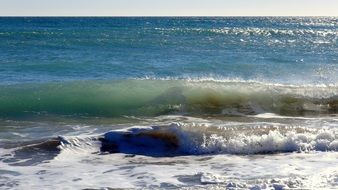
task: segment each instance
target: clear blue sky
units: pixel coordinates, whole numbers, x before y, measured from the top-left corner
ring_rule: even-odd
[[[5,16],[94,16],[267,16],[265,15],[274,16],[338,16],[338,0],[0,0],[0,15]]]

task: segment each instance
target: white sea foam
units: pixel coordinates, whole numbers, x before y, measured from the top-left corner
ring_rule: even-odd
[[[63,150],[61,154],[49,162],[34,166],[28,166],[24,167],[20,166],[13,167],[1,162],[2,176],[0,183],[9,189],[37,189],[46,188],[50,189],[99,188],[144,188],[148,189],[169,188],[200,189],[224,189],[228,188],[261,189],[272,189],[275,187],[309,189],[326,188],[333,188],[337,187],[338,169],[337,152],[333,152],[286,154],[281,154],[265,156],[246,156],[232,155],[165,157],[147,157],[141,156],[127,157],[121,154],[98,155],[90,151],[86,152],[76,152],[68,150]]]
[[[290,128],[281,126],[262,126],[250,128],[236,127],[238,128],[221,128],[215,129],[206,125],[196,125],[175,123],[168,126],[156,127],[145,127],[131,128],[127,130],[119,131],[112,131],[105,134],[105,140],[115,146],[118,146],[118,151],[123,152],[132,153],[149,154],[152,150],[158,154],[160,153],[155,151],[166,151],[165,146],[168,146],[168,143],[177,144],[177,151],[183,154],[254,154],[267,153],[290,152],[305,151],[303,152],[316,151],[338,151],[338,131],[335,129],[310,129],[299,127]],[[147,147],[146,153],[142,148]],[[168,154],[167,152],[161,153]]]
[[[150,80],[175,81],[182,82],[182,81],[199,83],[200,82],[204,82],[227,83],[232,84],[230,83],[247,84],[247,85],[254,84],[267,86],[286,87],[294,88],[305,87],[312,87],[316,88],[316,87],[320,88],[321,87],[323,88],[338,87],[337,83],[304,83],[304,81],[296,81],[296,85],[295,83],[285,83],[273,82],[261,79],[251,79],[247,80],[239,77],[230,78],[228,77],[216,76],[212,75],[214,76],[193,76],[171,77],[163,77],[151,76],[147,76],[140,78],[132,78],[130,79],[139,80]]]
[[[25,166],[4,160],[0,161],[0,183],[4,189],[37,189],[46,188],[50,189],[121,188],[143,188],[147,189],[170,188],[197,189],[258,189],[291,188],[307,189],[328,188],[336,188],[338,175],[338,158],[337,124],[335,118],[299,119],[293,120],[288,118],[241,118],[241,122],[235,121],[227,121],[209,118],[208,119],[178,116],[162,116],[146,120],[144,125],[135,125],[129,128],[110,131],[105,134],[77,135],[64,135],[59,137],[60,143],[60,151],[55,157],[37,164]],[[163,142],[172,140],[173,134],[178,140],[178,154],[166,157],[166,149],[158,149],[158,147],[164,146]],[[121,146],[120,153],[113,153],[101,152],[103,138]],[[15,158],[12,149],[1,149],[1,157],[5,159],[11,156],[3,154],[13,154],[11,158]],[[152,152],[162,150],[159,154],[142,155],[143,151]],[[161,126],[152,126],[145,123],[155,123],[161,123]],[[134,149],[142,150],[130,155]],[[170,124],[164,124],[169,121],[180,121]],[[146,138],[154,138],[152,141]]]

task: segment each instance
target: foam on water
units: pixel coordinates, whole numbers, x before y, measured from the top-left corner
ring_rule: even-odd
[[[23,189],[28,188],[32,189],[47,188],[60,188],[61,184],[63,189],[84,188],[176,188],[199,189],[212,188],[216,189],[233,188],[256,189],[270,189],[275,187],[286,188],[334,188],[337,184],[338,173],[337,162],[337,152],[328,152],[288,154],[280,154],[264,156],[218,155],[166,157],[155,157],[133,156],[122,154],[111,154],[101,155],[97,154],[95,150],[63,149],[59,155],[52,160],[35,166],[11,166],[5,163],[1,162],[1,177],[0,182],[5,189]]]
[[[22,189],[59,188],[61,184],[64,189],[83,188],[179,188],[187,189],[198,188],[202,189],[207,188],[222,189],[226,188],[253,189],[290,188],[327,188],[336,186],[338,177],[337,159],[338,155],[338,131],[335,117],[330,118],[294,119],[290,122],[290,118],[249,118],[247,123],[242,117],[241,122],[235,121],[177,116],[162,116],[144,120],[144,125],[134,125],[128,128],[112,130],[102,134],[74,135],[68,134],[50,139],[30,141],[10,145],[1,149],[0,162],[0,183],[4,189]],[[162,124],[156,126],[148,125],[154,122]],[[253,123],[249,121],[255,119]]]
[[[204,125],[196,125],[175,123],[168,126],[140,128],[132,128],[121,131],[112,131],[105,134],[102,140],[103,144],[103,151],[128,153],[133,154],[158,155],[193,154],[193,155],[206,154],[257,154],[285,152],[310,151],[338,151],[338,137],[336,129],[311,129],[300,127],[270,126],[244,127],[235,127],[219,128],[215,129]]]

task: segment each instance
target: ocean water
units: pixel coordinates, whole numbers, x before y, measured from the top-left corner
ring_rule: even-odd
[[[99,189],[120,188],[155,189],[338,189],[338,17],[153,17],[61,18],[0,17],[0,189]]]

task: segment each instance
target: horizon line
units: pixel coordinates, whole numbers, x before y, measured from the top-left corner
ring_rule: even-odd
[[[337,16],[327,15],[0,15],[0,17],[70,17],[68,18],[75,17],[122,17],[127,17],[125,18],[132,17],[179,17],[183,17],[181,18],[188,17],[338,17],[338,14]]]

